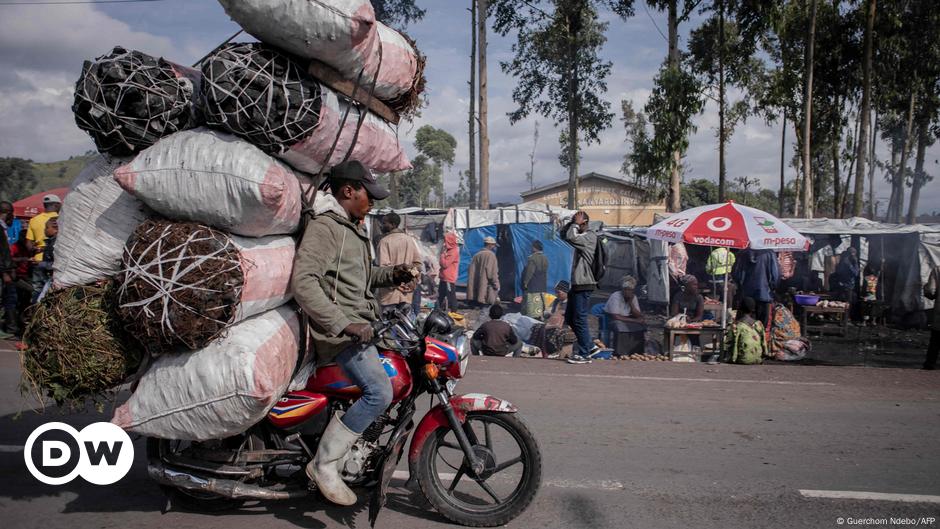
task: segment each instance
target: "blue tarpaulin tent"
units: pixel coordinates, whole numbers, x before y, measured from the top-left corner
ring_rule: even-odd
[[[572,247],[560,239],[556,229],[552,223],[516,223],[515,224],[493,225],[467,229],[463,234],[464,243],[461,249],[461,255],[458,284],[466,285],[469,266],[474,254],[483,248],[483,238],[488,236],[496,238],[502,246],[497,252],[500,257],[501,279],[508,276],[501,268],[511,260],[514,269],[512,274],[516,296],[522,295],[521,282],[522,273],[531,252],[531,243],[536,240],[541,240],[545,254],[549,262],[548,285],[549,291],[560,280],[568,280],[570,277],[573,253]]]

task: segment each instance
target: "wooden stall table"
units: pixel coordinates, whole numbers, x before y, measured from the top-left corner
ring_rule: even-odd
[[[839,327],[841,336],[846,336],[848,328],[848,319],[849,307],[831,307],[809,306],[802,306],[801,325],[804,333],[809,334],[808,317],[809,314],[831,315],[835,315],[839,317]],[[821,325],[813,327],[818,327],[819,333],[822,334]]]
[[[690,328],[674,328],[664,327],[664,349],[670,360],[673,360],[675,338],[678,336],[709,336],[714,348],[719,347],[722,330],[720,326],[712,327]],[[713,349],[713,353],[718,354],[720,351]],[[699,344],[702,345],[702,339]]]

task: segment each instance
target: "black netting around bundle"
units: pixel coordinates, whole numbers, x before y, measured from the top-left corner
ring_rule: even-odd
[[[288,150],[291,146],[310,135],[319,122],[321,103],[320,84],[309,75],[301,64],[282,52],[262,44],[227,44],[204,62],[202,91],[205,103],[206,120],[209,125],[229,131],[246,139],[269,154],[279,154]]]
[[[199,125],[194,105],[194,81],[198,83],[198,72],[140,52],[116,47],[110,53],[86,62],[76,85],[73,109],[77,126],[90,134],[100,152],[120,156],[132,155],[156,143],[160,138]]]

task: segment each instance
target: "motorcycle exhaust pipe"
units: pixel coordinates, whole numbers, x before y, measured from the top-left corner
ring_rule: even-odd
[[[304,497],[309,493],[305,490],[283,491],[274,491],[261,487],[232,480],[198,476],[189,472],[167,467],[160,463],[150,463],[148,467],[148,475],[155,481],[161,484],[181,489],[215,494],[228,498],[246,500],[283,500]]]

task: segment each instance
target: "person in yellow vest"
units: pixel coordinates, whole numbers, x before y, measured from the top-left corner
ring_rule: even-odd
[[[46,226],[50,219],[57,218],[62,205],[61,200],[57,195],[48,194],[43,197],[44,212],[37,215],[29,221],[26,236],[27,249],[37,263],[42,262],[47,239]],[[51,273],[38,266],[34,266],[31,279],[34,295],[41,291]]]
[[[735,256],[730,250],[724,247],[716,247],[709,255],[706,261],[706,272],[711,277],[712,291],[712,297],[719,300],[723,297],[725,276],[731,272],[735,262]]]

